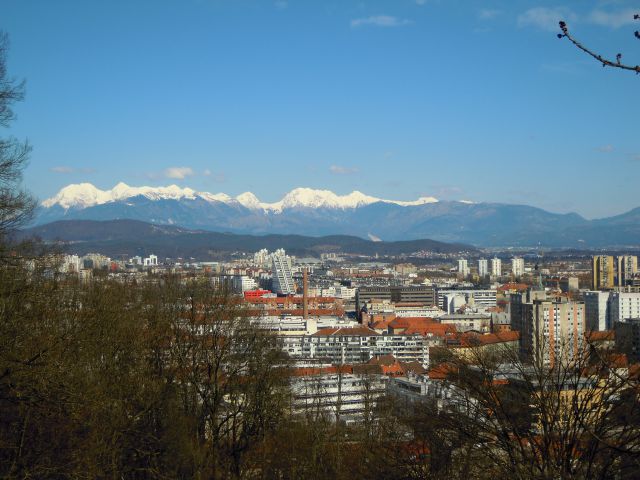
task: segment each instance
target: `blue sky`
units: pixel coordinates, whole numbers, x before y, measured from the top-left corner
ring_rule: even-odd
[[[558,212],[575,211],[589,218],[617,214],[640,205],[637,194],[640,169],[640,75],[600,66],[566,41],[556,39],[558,17],[563,17],[579,40],[611,58],[621,51],[624,61],[640,64],[640,43],[632,34],[640,25],[632,19],[637,2],[609,1],[552,2],[433,0],[324,1],[298,0],[123,0],[99,1],[0,0],[0,28],[10,34],[9,72],[27,80],[27,99],[17,107],[18,119],[9,133],[29,140],[34,148],[24,184],[43,200],[67,184],[86,181],[107,189],[121,181],[134,185],[178,185],[234,195],[250,190],[264,201],[274,201],[296,186],[323,188],[346,194],[355,188],[374,196],[408,200],[426,194],[440,198],[529,204]]]

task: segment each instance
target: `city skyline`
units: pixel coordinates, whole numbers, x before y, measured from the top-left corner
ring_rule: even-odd
[[[342,195],[357,190],[376,197],[409,200],[429,196],[449,200],[527,204],[555,212],[576,212],[588,219],[620,214],[640,205],[635,198],[634,179],[640,164],[635,113],[638,109],[636,75],[601,67],[567,42],[556,39],[558,18],[566,19],[574,35],[611,59],[619,50],[632,65],[637,51],[631,2],[592,2],[563,6],[550,2],[442,2],[421,0],[356,2],[247,1],[139,2],[111,2],[107,7],[72,1],[57,4],[8,0],[0,6],[1,28],[10,35],[9,72],[27,81],[26,100],[15,107],[19,117],[10,130],[17,138],[28,138],[34,148],[24,184],[42,201],[70,183],[89,182],[105,190],[122,181],[134,186],[170,184],[234,196],[249,190],[265,202],[275,202],[295,187],[327,189]]]

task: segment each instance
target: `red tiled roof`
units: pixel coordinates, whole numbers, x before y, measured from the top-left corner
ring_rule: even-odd
[[[498,286],[498,291],[509,291],[513,290],[520,291],[526,291],[529,287],[529,285],[521,283],[507,283],[499,287]]]
[[[433,335],[441,337],[457,333],[456,325],[450,324],[444,324],[433,322],[434,323],[427,324],[420,326],[412,326],[405,329],[403,333],[409,335],[419,335],[426,336]]]

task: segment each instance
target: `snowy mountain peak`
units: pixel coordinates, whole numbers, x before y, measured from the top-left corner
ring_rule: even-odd
[[[101,190],[90,183],[71,184],[63,188],[54,196],[42,202],[43,207],[48,208],[58,205],[64,209],[83,209],[98,205],[120,201],[139,196],[152,200],[194,200],[198,198],[210,202],[219,202],[230,205],[240,205],[248,209],[274,213],[281,213],[284,209],[303,208],[316,209],[320,208],[333,209],[353,209],[379,202],[390,203],[402,206],[415,206],[439,201],[432,197],[422,197],[414,201],[397,201],[383,199],[367,195],[359,191],[354,191],[345,195],[339,195],[329,190],[325,190],[306,188],[295,188],[288,193],[279,201],[272,203],[263,203],[252,192],[245,192],[233,198],[224,193],[213,194],[208,192],[199,192],[187,187],[181,187],[175,184],[164,187],[151,187],[147,186],[133,187],[121,182],[109,190]]]
[[[235,200],[243,206],[251,210],[260,210],[264,208],[262,203],[260,201],[252,192],[244,192],[236,197]]]
[[[56,196],[46,200],[42,203],[44,207],[48,208],[57,204],[66,209],[71,207],[86,208],[97,204],[104,203],[107,197],[106,192],[98,189],[90,183],[82,183],[78,184],[71,184],[61,189]]]
[[[270,204],[263,204],[265,209],[279,212],[288,208],[336,208],[340,209],[355,208],[380,201],[380,199],[362,194],[361,192],[355,191],[346,195],[338,195],[331,191],[327,190],[319,190],[307,188],[296,188],[285,195],[281,201]]]

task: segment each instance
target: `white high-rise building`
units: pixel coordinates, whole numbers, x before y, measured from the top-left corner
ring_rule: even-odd
[[[608,312],[609,292],[597,291],[586,291],[583,295],[585,306],[585,319],[586,329],[592,331],[602,331],[607,330],[612,327],[608,322]]]
[[[491,275],[497,277],[501,276],[502,274],[501,259],[494,257],[491,261]]]
[[[273,282],[272,287],[274,292],[287,295],[296,294],[295,285],[293,280],[291,260],[290,257],[286,256],[282,250],[282,254],[274,254],[272,257],[272,276]]]
[[[258,285],[254,279],[245,275],[235,275],[233,278],[233,287],[235,292],[242,293],[248,291],[257,289]]]
[[[145,258],[144,261],[144,266],[157,266],[158,264],[158,257],[155,255],[151,254],[150,256]]]
[[[269,260],[269,254],[268,250],[263,248],[257,252],[254,253],[254,257],[253,261],[255,265],[262,267],[268,266]]]
[[[520,257],[513,257],[511,261],[512,265],[512,274],[517,277],[521,276],[523,275],[525,270],[524,265],[524,259]]]
[[[616,321],[621,321],[633,318],[640,318],[640,293],[622,292],[611,292],[609,299],[609,309],[608,328],[613,328]]]
[[[482,277],[486,276],[488,273],[488,260],[483,258],[478,260],[478,275]]]
[[[464,277],[468,276],[469,274],[469,270],[468,263],[466,259],[459,259],[458,262],[458,273]]]

